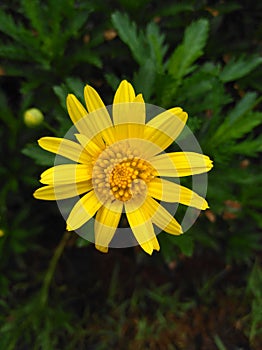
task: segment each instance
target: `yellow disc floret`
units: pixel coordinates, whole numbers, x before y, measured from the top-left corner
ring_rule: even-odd
[[[115,198],[124,201],[128,201],[134,195],[145,190],[147,181],[148,182],[153,178],[154,178],[152,166],[144,160],[138,158],[128,159],[119,163],[115,165],[113,169],[109,175],[109,184]]]
[[[137,195],[142,194],[146,191],[146,184],[156,176],[156,172],[149,162],[141,158],[138,151],[128,147],[124,147],[116,144],[102,152],[102,153],[94,165],[93,176],[93,185],[99,197],[104,201],[111,197],[111,199],[116,199],[125,202],[133,198]]]

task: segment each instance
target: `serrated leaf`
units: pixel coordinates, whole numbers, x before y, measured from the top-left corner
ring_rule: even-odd
[[[229,114],[226,120],[229,124],[233,124],[237,119],[241,117],[249,111],[255,106],[257,97],[257,93],[253,92],[249,92],[244,95],[244,96],[236,105]]]
[[[224,142],[231,140],[239,139],[240,138],[252,130],[253,128],[262,123],[262,113],[258,112],[252,112],[252,109],[257,102],[256,100],[257,94],[255,93],[247,93],[238,103],[225,120],[220,126],[210,140],[213,147]]]
[[[152,22],[147,25],[146,31],[146,35],[147,41],[149,45],[150,51],[150,57],[152,62],[154,62],[155,68],[159,73],[163,73],[163,60],[168,48],[168,46],[164,44],[165,39],[164,35],[160,33],[159,28],[154,22]]]
[[[6,14],[4,11],[0,10],[0,31],[16,40],[19,40],[20,38],[18,34],[19,32],[17,25],[11,15]]]
[[[88,16],[92,10],[90,7],[88,10],[86,8],[85,11],[81,11],[77,12],[69,22],[69,25],[66,32],[67,36],[68,37],[73,35],[74,36],[78,35],[79,31],[88,20]]]
[[[0,11],[0,31],[10,38],[14,39],[16,41],[20,44],[23,43],[23,46],[27,46],[31,48],[32,49],[37,46],[38,46],[38,42],[34,39],[33,33],[28,30],[20,23],[19,22],[15,22],[14,18],[12,16],[5,13],[1,10]]]
[[[22,0],[21,3],[22,9],[26,16],[30,21],[33,29],[37,31],[37,33],[40,37],[44,37],[46,33],[46,22],[43,15],[43,6],[37,1],[26,0]]]
[[[240,118],[233,123],[231,124],[225,123],[221,125],[217,132],[212,139],[211,143],[212,141],[213,146],[224,143],[231,140],[235,140],[239,139],[254,129],[254,128],[262,123],[262,113],[258,112],[249,112],[242,118]]]
[[[28,51],[25,49],[18,46],[8,44],[7,46],[7,44],[3,46],[0,46],[0,57],[7,59],[19,61],[28,61]]]
[[[192,70],[192,64],[203,54],[203,50],[208,36],[209,24],[206,19],[199,19],[198,21],[194,22],[186,29],[183,40],[182,44],[179,45],[172,54],[168,64],[168,71],[173,77],[179,81],[187,74]]]
[[[180,105],[188,105],[187,110],[190,115],[199,115],[208,110],[212,111],[212,128],[216,122],[221,123],[220,115],[220,111],[222,107],[231,101],[230,96],[226,94],[224,87],[222,83],[217,76],[219,68],[210,63],[205,65],[199,69],[189,76],[188,76],[183,79],[183,84],[179,88],[179,94],[176,99],[179,106]],[[187,101],[191,101],[190,102],[189,106]],[[217,129],[217,125],[215,125],[215,129]]]
[[[135,60],[140,64],[142,64],[148,56],[148,52],[147,48],[144,44],[145,40],[144,34],[138,30],[137,26],[134,22],[130,20],[128,14],[122,13],[118,12],[113,13],[111,17],[113,24],[117,31],[119,36],[124,43],[129,47]]]
[[[156,23],[149,23],[146,28],[146,31],[144,32],[138,29],[136,23],[131,21],[127,14],[125,14],[118,12],[112,13],[112,21],[114,25],[118,32],[118,34],[122,41],[128,46],[131,51],[134,58],[141,66],[148,64],[149,61],[153,62],[156,71],[163,72],[163,62],[164,56],[167,51],[167,45],[164,44],[165,39],[164,35],[160,33],[159,28]]]
[[[244,56],[244,55],[238,58],[232,58],[229,62],[224,68],[221,73],[220,78],[224,83],[237,80],[245,76],[257,67],[262,63],[262,57],[258,56]]]
[[[233,153],[247,156],[252,157],[257,157],[258,155],[258,153],[262,152],[262,136],[261,136],[254,140],[249,140],[249,139],[240,143],[236,143],[235,145],[231,146],[230,151]]]

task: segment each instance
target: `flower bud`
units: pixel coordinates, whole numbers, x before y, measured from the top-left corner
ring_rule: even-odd
[[[1,228],[0,230],[0,237],[3,237],[5,233],[4,232]]]
[[[39,109],[35,108],[31,108],[31,109],[26,110],[24,114],[24,121],[27,127],[33,128],[39,126],[44,121],[44,117],[42,113]]]

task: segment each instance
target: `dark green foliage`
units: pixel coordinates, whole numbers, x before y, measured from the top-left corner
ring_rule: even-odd
[[[256,1],[212,1],[152,2],[147,0],[85,1],[66,0],[62,1],[14,0],[0,5],[0,135],[1,139],[0,238],[0,348],[9,350],[40,349],[159,349],[261,349],[261,278],[262,180],[261,153],[262,149],[261,66],[262,5]],[[68,93],[73,93],[83,102],[83,88],[87,82],[98,90],[106,104],[111,104],[114,92],[122,78],[134,84],[137,93],[142,93],[146,102],[166,108],[180,106],[189,113],[188,125],[198,140],[204,152],[214,160],[214,169],[209,173],[207,198],[210,209],[202,213],[190,230],[180,237],[160,233],[161,252],[150,258],[139,249],[112,250],[106,255],[97,252],[92,244],[74,235],[64,235],[65,224],[55,203],[36,201],[31,195],[39,185],[38,179],[41,171],[53,165],[55,156],[39,148],[37,141],[42,136],[63,136],[72,125],[67,113],[65,100]],[[23,119],[24,111],[32,107],[41,109],[46,121],[33,129],[26,126]],[[185,207],[179,206],[176,216],[179,222],[184,215]],[[183,184],[191,186],[190,179],[183,179]]]
[[[249,279],[247,288],[247,292],[253,295],[254,299],[253,299],[251,311],[250,316],[251,320],[251,324],[249,336],[250,336],[251,342],[256,338],[258,334],[261,336],[262,330],[261,331],[262,315],[262,311],[261,313],[262,307],[262,269],[261,265],[257,262],[256,262],[251,272]]]

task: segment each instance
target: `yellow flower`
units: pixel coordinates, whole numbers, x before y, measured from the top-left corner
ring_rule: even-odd
[[[147,110],[141,94],[136,95],[132,85],[124,80],[120,84],[115,94],[111,112],[105,106],[97,92],[91,86],[87,85],[84,90],[84,94],[87,111],[74,95],[69,94],[67,100],[67,106],[69,114],[77,131],[74,135],[74,140],[64,138],[44,137],[39,140],[39,145],[44,149],[69,159],[76,163],[56,165],[42,173],[40,182],[46,186],[37,189],[34,194],[35,198],[46,200],[61,200],[79,196],[79,200],[74,205],[67,219],[67,230],[77,230],[94,217],[95,245],[101,251],[106,253],[119,224],[121,216],[125,213],[127,220],[136,240],[147,253],[152,254],[153,250],[160,250],[153,225],[171,234],[178,235],[182,233],[181,226],[169,212],[161,205],[161,201],[182,204],[204,210],[209,207],[206,200],[191,190],[163,177],[170,177],[175,178],[204,173],[212,169],[212,163],[208,156],[192,152],[177,152],[167,153],[163,152],[178,136],[184,127],[187,119],[187,113],[178,107],[162,112],[146,123]]]

